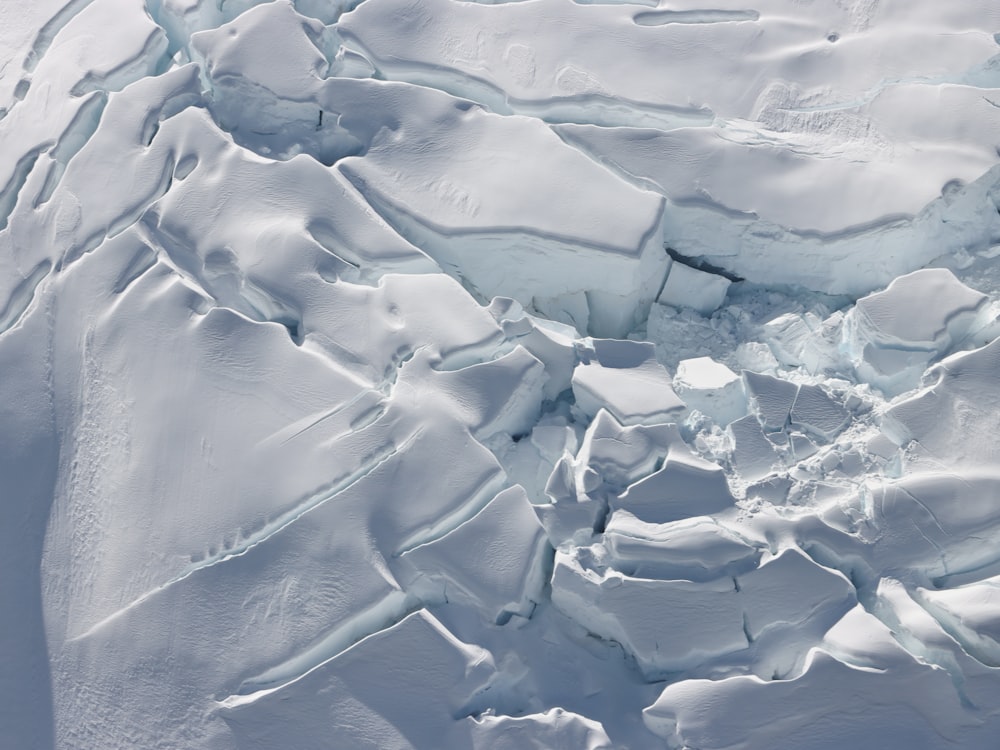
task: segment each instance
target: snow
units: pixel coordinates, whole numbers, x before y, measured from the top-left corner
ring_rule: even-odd
[[[909,0],[642,2],[409,0],[14,0],[0,6],[0,721],[0,748],[79,748],[587,748],[994,748],[1000,728],[1000,479],[996,435],[1000,427],[1000,155],[1000,8],[990,0]]]

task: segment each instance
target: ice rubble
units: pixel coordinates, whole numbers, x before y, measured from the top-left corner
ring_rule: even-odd
[[[998,62],[995,3],[854,0],[809,7],[791,1],[638,3],[289,0],[48,0],[0,6],[0,492],[7,516],[0,529],[0,745],[14,747],[746,748],[993,747],[1000,725],[998,406]]]

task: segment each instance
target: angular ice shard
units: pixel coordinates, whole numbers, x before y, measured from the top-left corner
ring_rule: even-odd
[[[791,426],[799,429],[816,439],[825,442],[832,440],[849,422],[849,414],[846,408],[835,400],[820,386],[803,384],[799,386],[789,417]]]
[[[743,375],[752,410],[765,431],[774,432],[784,430],[788,424],[789,416],[798,392],[798,386],[784,379],[745,370]]]
[[[705,272],[675,261],[671,266],[663,288],[657,298],[657,302],[675,307],[685,307],[693,309],[704,315],[709,315],[721,306],[724,301],[731,282],[722,276]]]

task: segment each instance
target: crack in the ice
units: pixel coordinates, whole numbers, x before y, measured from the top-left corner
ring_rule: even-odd
[[[85,639],[161,592],[183,581],[201,571],[242,556],[290,526],[311,511],[333,500],[374,472],[416,441],[422,433],[422,428],[418,428],[397,445],[390,443],[384,446],[355,470],[324,488],[300,501],[233,546],[222,549],[190,566],[180,574],[148,591],[96,623],[84,632],[69,639],[73,642]]]

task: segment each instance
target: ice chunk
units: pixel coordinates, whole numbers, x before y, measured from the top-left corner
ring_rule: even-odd
[[[926,269],[897,278],[884,290],[860,299],[846,317],[844,329],[845,343],[859,376],[893,396],[915,386],[927,365],[950,350],[976,328],[986,323],[982,317],[987,301],[986,296],[965,286],[947,269]]]
[[[695,310],[704,315],[708,315],[720,307],[725,300],[731,282],[723,276],[706,272],[675,261],[671,266],[664,286],[657,299],[657,303],[680,307],[687,307]]]
[[[849,415],[846,409],[838,403],[820,386],[803,384],[799,386],[790,414],[791,425],[799,428],[822,441],[827,442],[833,439],[848,423]]]
[[[739,377],[724,365],[708,357],[681,360],[673,381],[673,386],[678,395],[690,409],[695,409],[709,416],[718,424],[723,427],[746,414],[747,404],[743,383]]]
[[[675,425],[641,425],[623,426],[608,412],[602,409],[588,428],[576,458],[578,470],[578,486],[585,492],[586,481],[581,471],[589,470],[595,476],[595,490],[598,483],[613,491],[627,486],[640,477],[651,472],[655,466],[668,452],[679,451],[683,454],[688,452]]]
[[[674,392],[669,374],[656,360],[653,344],[641,342],[593,339],[590,350],[581,352],[581,361],[575,369],[572,382],[576,405],[586,416],[592,417],[602,408],[607,408],[622,424],[669,422],[684,408],[684,404]]]
[[[816,314],[809,312],[801,315],[792,313],[783,314],[765,324],[761,330],[762,337],[778,360],[785,366],[802,367],[815,374],[838,370],[842,359],[839,349],[843,314],[839,311],[821,320]]]
[[[434,589],[436,598],[449,601],[457,597],[466,597],[490,622],[502,620],[511,614],[528,615],[540,599],[544,578],[542,552],[547,540],[523,489],[517,485],[501,492],[475,516],[440,538],[404,553],[400,559],[406,571],[399,576],[413,587]],[[425,577],[430,581],[425,584],[420,581]]]
[[[389,629],[379,632],[289,684],[247,695],[235,695],[222,701],[221,714],[240,744],[275,747],[291,740],[297,747],[323,747],[330,743],[332,726],[339,741],[358,748],[373,743],[379,747],[469,746],[470,726],[451,717],[463,714],[476,693],[487,688],[495,670],[490,654],[483,649],[460,641],[431,615],[421,610]]]
[[[734,443],[733,458],[735,467],[743,479],[748,482],[754,482],[770,474],[781,461],[781,457],[774,445],[765,435],[759,421],[752,415],[748,415],[731,423],[726,429]]]
[[[903,742],[909,747],[929,750],[959,739],[967,719],[949,677],[944,671],[914,661],[908,669],[887,671],[849,665],[818,648],[810,651],[802,675],[789,680],[766,681],[754,676],[739,676],[716,680],[687,680],[668,686],[654,704],[643,711],[643,719],[649,729],[676,746],[725,748],[746,747],[746,737],[767,747],[815,750],[850,747],[860,750],[877,750]],[[973,740],[972,748],[988,747]]]
[[[700,458],[681,447],[671,449],[663,466],[656,472],[629,486],[626,491],[612,501],[613,506],[627,510],[642,520],[651,523],[668,523],[686,518],[716,513],[732,506],[733,502],[725,474],[720,466]]]
[[[796,398],[798,387],[794,384],[780,378],[744,370],[743,377],[752,408],[764,429],[769,432],[784,430],[788,422],[789,414]]]
[[[696,581],[706,581],[746,572],[755,565],[759,554],[756,549],[711,518],[702,517],[683,520],[667,524],[648,523],[637,518],[627,511],[619,510],[613,513],[605,528],[604,541],[608,548],[615,568],[629,575],[644,578],[681,579]]]
[[[488,715],[468,720],[474,723],[472,730],[472,750],[612,750],[613,746],[602,726],[597,722],[559,708],[554,708],[544,713],[521,716],[494,716]]]
[[[742,609],[731,578],[723,578],[703,583],[680,580],[668,581],[634,578],[611,571],[602,573],[583,567],[580,561],[569,553],[557,550],[552,582],[552,601],[561,610],[601,637],[615,640],[633,654],[640,669],[647,678],[654,680],[665,673],[690,667],[710,657],[743,649],[749,644],[742,628]]]
[[[774,630],[785,631],[779,636],[783,641],[782,650],[786,656],[797,648],[792,642],[796,637],[820,636],[849,609],[856,604],[854,587],[841,573],[818,565],[797,549],[791,548],[783,551],[754,570],[738,578],[745,615],[747,632],[754,641]],[[811,633],[805,634],[807,623]]]
[[[938,590],[916,589],[916,597],[939,621],[946,630],[961,643],[963,648],[979,661],[993,667],[1000,667],[1000,578],[994,577],[983,581],[969,584],[952,589]]]

